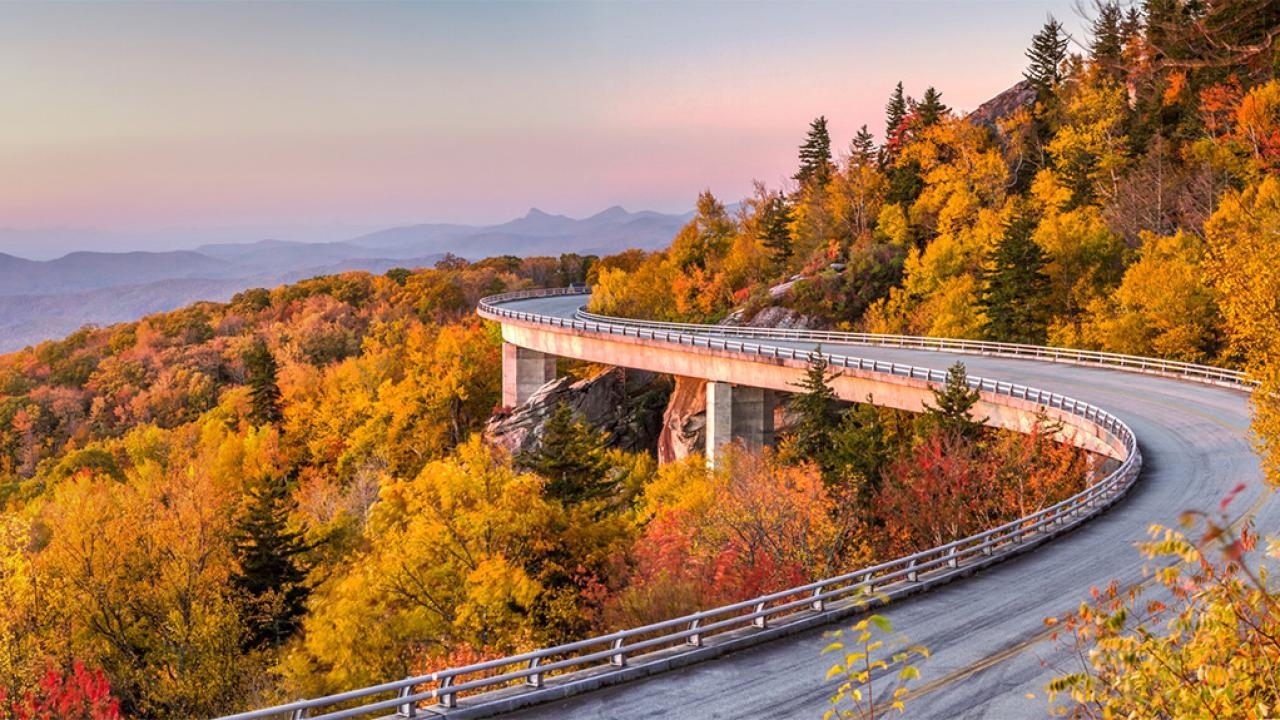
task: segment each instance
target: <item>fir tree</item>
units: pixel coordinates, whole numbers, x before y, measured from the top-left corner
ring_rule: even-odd
[[[1090,46],[1090,57],[1095,64],[1103,68],[1105,73],[1111,77],[1117,77],[1119,73],[1125,45],[1124,26],[1124,14],[1117,2],[1104,2],[1099,8],[1098,16],[1091,25],[1092,40]]]
[[[587,422],[577,419],[572,408],[561,402],[544,425],[541,440],[531,449],[520,455],[519,464],[546,479],[543,495],[570,506],[591,500],[606,499],[613,495],[616,483],[609,477],[609,466],[605,455],[607,435]]]
[[[850,146],[850,161],[854,166],[861,167],[869,166],[876,157],[876,151],[874,138],[864,123],[852,140]]]
[[[1131,6],[1125,14],[1121,27],[1121,33],[1126,51],[1130,50],[1134,45],[1141,42],[1143,29],[1143,22],[1141,14],[1137,7]]]
[[[264,341],[256,340],[244,354],[247,382],[250,388],[251,405],[250,420],[261,425],[277,423],[283,419],[281,404],[281,394],[277,382],[278,366],[272,354]]]
[[[915,109],[921,127],[929,127],[938,123],[950,110],[941,100],[941,93],[932,87],[928,87],[925,92],[920,102]]]
[[[953,433],[973,440],[979,436],[984,420],[975,419],[972,414],[973,408],[980,399],[979,390],[969,388],[966,366],[957,360],[948,370],[946,381],[941,389],[935,388],[931,389],[936,404],[931,406],[926,403],[923,422],[934,425],[946,432]]]
[[[777,267],[784,267],[793,254],[791,231],[791,213],[785,198],[779,193],[772,193],[761,206],[758,227],[759,240],[771,253],[773,261]]]
[[[886,116],[886,146],[895,137],[907,116],[908,106],[904,92],[903,85],[900,80],[896,85],[885,108]]]
[[[799,182],[802,189],[811,186],[824,187],[830,179],[832,163],[829,135],[825,116],[820,116],[812,121],[805,143],[800,146],[799,151],[800,168],[793,178]]]
[[[1032,344],[1043,344],[1046,335],[1045,299],[1050,289],[1049,279],[1043,271],[1047,258],[1032,236],[1035,226],[1035,218],[1019,203],[1000,240],[987,257],[983,275],[983,290],[980,302],[986,317],[984,329],[987,338],[998,341]]]
[[[306,572],[298,557],[309,549],[301,534],[288,529],[289,504],[286,483],[282,480],[272,479],[250,493],[245,512],[236,524],[234,539],[238,568],[233,576],[234,585],[245,594],[248,603],[250,632],[247,645],[251,647],[278,646],[296,631],[306,610],[305,603],[310,591],[306,583]]]
[[[856,405],[845,412],[832,436],[831,462],[833,474],[838,482],[845,485],[853,485],[856,500],[862,509],[869,507],[877,489],[881,487],[885,470],[893,457],[896,444],[881,416],[882,410],[873,404],[872,398],[868,397],[867,402]]]
[[[1036,90],[1038,98],[1043,101],[1053,96],[1062,79],[1061,68],[1067,53],[1068,39],[1062,27],[1051,15],[1043,28],[1033,36],[1031,48],[1027,50],[1026,56],[1031,61],[1023,75]]]
[[[797,417],[786,442],[786,455],[796,461],[816,462],[823,470],[825,478],[830,479],[831,459],[834,434],[839,425],[840,417],[836,404],[838,399],[829,382],[838,375],[830,371],[829,362],[823,355],[819,346],[809,357],[809,368],[801,381],[794,385],[799,389],[789,400],[788,409]]]

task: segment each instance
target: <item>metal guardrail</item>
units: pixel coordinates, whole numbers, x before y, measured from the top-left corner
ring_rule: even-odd
[[[1062,410],[1091,422],[1126,450],[1120,466],[1101,481],[1054,505],[971,536],[879,564],[774,593],[656,623],[489,661],[412,677],[347,692],[229,716],[221,720],[257,720],[269,718],[332,720],[387,714],[396,717],[417,717],[426,712],[418,704],[435,701],[444,709],[456,707],[459,694],[521,685],[541,689],[548,676],[569,670],[603,666],[622,667],[637,654],[685,646],[699,649],[710,635],[769,628],[771,622],[808,613],[836,613],[864,600],[868,592],[907,587],[926,581],[929,574],[986,565],[1018,552],[1029,544],[1055,536],[1100,513],[1127,493],[1138,476],[1143,461],[1133,431],[1114,415],[1091,404],[1058,394],[1022,385],[970,377],[971,388]],[[528,298],[586,294],[584,287],[515,292],[483,299],[478,310],[482,316],[584,331],[644,338],[660,342],[746,353],[767,358],[809,361],[812,351],[721,339],[712,336],[762,329],[727,328],[605,319],[552,317],[499,307],[505,303]],[[824,353],[831,366],[941,383],[946,381],[946,372],[921,367]],[[894,347],[927,347],[1004,354],[1009,345],[955,341],[894,337]],[[803,331],[773,331],[797,334],[774,337],[849,341],[850,335],[877,340],[887,337]],[[1238,373],[1219,371],[1186,376],[1206,382],[1244,386]],[[1144,372],[1143,366],[1130,364],[1120,367]],[[1063,350],[1097,357],[1104,355]]]
[[[590,322],[709,335],[825,342],[1019,358],[1027,358],[1074,364],[1098,365],[1120,370],[1164,375],[1242,388],[1250,388],[1258,384],[1242,372],[1205,365],[1107,352],[986,341],[833,331],[766,328],[723,325],[706,325],[637,320],[598,315],[579,308],[574,318]]]

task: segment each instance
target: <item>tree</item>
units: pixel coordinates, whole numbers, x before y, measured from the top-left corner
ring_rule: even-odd
[[[636,514],[649,519],[632,549],[631,575],[612,602],[608,627],[641,625],[787,588],[837,571],[865,559],[847,551],[845,525],[859,520],[854,512],[833,512],[821,474],[812,463],[781,463],[771,451],[754,452],[738,446],[725,447],[723,461],[711,470],[697,457],[664,466],[643,491]]]
[[[830,458],[834,432],[838,426],[840,418],[836,405],[837,397],[829,382],[838,375],[830,369],[829,362],[818,347],[809,357],[809,367],[801,381],[794,385],[800,390],[793,394],[787,408],[796,415],[796,420],[785,442],[783,454],[794,462],[814,462],[824,469],[824,477],[829,478]]]
[[[1276,245],[1276,228],[1280,226],[1280,178],[1270,174],[1256,184],[1226,195],[1206,226],[1208,249],[1205,265],[1206,273],[1216,293],[1232,351],[1242,358],[1244,369],[1262,384],[1253,394],[1254,414],[1253,429],[1262,453],[1268,482],[1280,486],[1280,337],[1275,330],[1280,324],[1280,272],[1275,261]]]
[[[768,193],[761,201],[758,211],[757,232],[761,243],[770,251],[774,264],[778,267],[784,267],[793,254],[791,233],[790,228],[792,221],[791,213],[785,198],[781,193]]]
[[[874,139],[865,123],[859,129],[850,144],[850,163],[857,167],[869,167],[876,156]]]
[[[1067,55],[1068,38],[1061,24],[1051,16],[1040,31],[1033,36],[1031,47],[1025,53],[1030,62],[1023,75],[1034,87],[1040,100],[1045,101],[1054,95],[1062,78],[1062,65]]]
[[[861,508],[866,508],[880,487],[886,468],[893,458],[894,449],[897,445],[907,442],[908,438],[900,436],[885,421],[886,417],[893,418],[898,411],[875,406],[869,396],[867,403],[860,403],[845,411],[832,435],[831,471],[838,483],[853,490],[853,497]]]
[[[1128,267],[1118,288],[1108,295],[1100,296],[1089,305],[1092,315],[1084,326],[1084,335],[1091,345],[1110,352],[1159,357],[1190,362],[1206,362],[1216,359],[1221,349],[1222,324],[1214,291],[1206,283],[1204,266],[1205,243],[1193,234],[1180,232],[1168,237],[1145,234],[1138,260]]]
[[[1046,261],[1045,255],[1033,238],[1035,220],[1024,207],[1015,206],[1013,216],[1008,222],[1003,235],[987,258],[983,274],[983,287],[981,306],[986,316],[983,330],[989,339],[1005,342],[1044,344],[1047,328],[1045,302],[1050,290],[1050,279],[1044,272]]]
[[[101,669],[89,670],[77,659],[68,673],[50,665],[41,678],[36,689],[29,690],[18,697],[6,698],[6,688],[0,685],[0,717],[24,720],[123,720],[119,700],[113,697],[110,681]]]
[[[606,434],[575,416],[573,409],[561,402],[543,426],[541,441],[519,458],[519,464],[547,480],[544,490],[545,497],[570,505],[578,504],[586,501],[608,499],[614,492],[616,486],[608,474],[608,464],[605,456]]]
[[[281,404],[281,393],[277,382],[278,364],[265,342],[259,339],[254,342],[244,354],[247,382],[250,388],[251,402],[250,419],[258,424],[273,424],[284,419]]]
[[[1100,68],[1107,77],[1116,78],[1122,73],[1121,64],[1125,47],[1126,38],[1124,34],[1124,14],[1118,3],[1113,0],[1101,4],[1098,9],[1098,15],[1091,24],[1092,39],[1090,45],[1090,57],[1093,63]]]
[[[957,360],[948,370],[946,381],[941,389],[930,388],[936,404],[931,406],[926,403],[923,420],[926,424],[935,426],[944,432],[958,437],[972,439],[979,435],[985,420],[973,419],[972,410],[980,399],[980,391],[969,387],[966,366]]]
[[[279,646],[297,630],[306,611],[305,603],[311,590],[306,583],[307,572],[298,558],[309,549],[301,534],[289,529],[289,505],[287,483],[272,477],[250,492],[245,511],[236,524],[234,538],[238,569],[232,578],[233,583],[247,596],[249,633],[246,639],[246,647]]]
[[[803,189],[813,186],[824,188],[831,178],[832,162],[831,145],[825,116],[820,116],[812,121],[805,141],[799,148],[800,167],[794,177]]]
[[[1151,717],[1156,718],[1234,718],[1267,717],[1280,701],[1276,683],[1280,646],[1280,616],[1273,576],[1268,571],[1279,554],[1275,537],[1264,538],[1266,551],[1256,552],[1259,538],[1250,523],[1240,530],[1225,516],[1232,499],[1245,487],[1243,483],[1221,501],[1221,514],[1213,516],[1201,511],[1183,513],[1184,532],[1152,525],[1149,542],[1139,544],[1142,552],[1157,569],[1151,579],[1161,590],[1157,595],[1146,590],[1147,583],[1135,584],[1126,591],[1116,582],[1095,591],[1092,599],[1064,619],[1064,634],[1073,635],[1083,666],[1080,671],[1056,677],[1048,686],[1051,703],[1061,694],[1069,698],[1071,708],[1054,708],[1057,714],[1085,718]]]
[[[937,124],[950,110],[941,100],[941,93],[931,86],[927,88],[921,100],[916,108],[916,114],[922,129],[930,127]]]
[[[891,139],[897,136],[902,125],[907,116],[908,104],[904,94],[903,84],[900,80],[896,85],[885,108],[886,116],[886,122],[885,143],[888,148]]]

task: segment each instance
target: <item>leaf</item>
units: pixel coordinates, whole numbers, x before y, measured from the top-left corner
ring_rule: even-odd
[[[892,632],[892,626],[890,621],[884,616],[876,614],[871,616],[869,619],[873,623],[883,632],[888,633]]]

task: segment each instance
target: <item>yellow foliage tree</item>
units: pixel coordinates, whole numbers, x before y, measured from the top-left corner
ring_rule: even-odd
[[[1271,175],[1240,192],[1227,193],[1206,225],[1209,250],[1205,263],[1208,276],[1217,294],[1231,349],[1243,359],[1246,370],[1263,384],[1253,397],[1255,411],[1254,426],[1271,484],[1280,484],[1280,334],[1280,270],[1276,262],[1276,251],[1280,244],[1280,178]]]
[[[1090,314],[1083,327],[1083,338],[1088,345],[1107,351],[1195,362],[1211,361],[1218,355],[1221,329],[1215,294],[1203,277],[1204,242],[1193,235],[1180,232],[1174,236],[1158,237],[1146,233],[1138,261],[1128,268],[1120,285],[1110,297],[1097,297],[1089,304]]]

